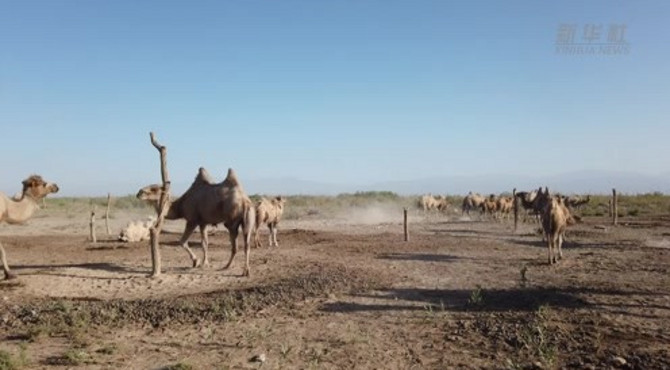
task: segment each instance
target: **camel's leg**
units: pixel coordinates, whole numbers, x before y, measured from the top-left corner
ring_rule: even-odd
[[[552,239],[548,237],[547,237],[548,255],[548,261],[549,265],[552,265],[553,262],[552,257]]]
[[[8,279],[13,279],[17,277],[14,273],[11,272],[7,263],[6,254],[4,248],[0,242],[0,258],[2,262],[5,279],[10,280]]]
[[[194,231],[197,226],[197,224],[187,223],[183,234],[180,240],[180,244],[188,253],[192,261],[192,267],[199,267],[199,260],[190,248],[189,249],[188,240]]]
[[[274,224],[273,227],[272,232],[273,236],[274,244],[275,247],[279,247],[277,239],[277,224]]]
[[[273,239],[273,225],[272,223],[268,223],[269,234],[268,237],[269,242],[269,246],[272,247],[274,246]]]
[[[208,251],[208,232],[207,225],[200,225],[201,239],[201,243],[203,250],[203,261],[201,265],[201,267],[209,267],[210,263],[209,264]]]
[[[230,258],[228,262],[224,267],[224,270],[229,268],[237,252],[237,243],[238,227],[237,225],[233,228],[228,228],[231,245],[231,253]]]
[[[244,222],[242,226],[243,228],[243,232],[245,247],[245,267],[243,272],[243,276],[250,277],[250,266],[249,268],[250,253],[251,239],[253,227],[253,223]]]
[[[558,259],[560,260],[563,258],[562,251],[563,238],[564,239],[562,232],[558,237],[558,245],[557,243],[558,249]]]
[[[254,237],[253,235],[254,242],[254,246],[255,248],[259,248],[262,247],[262,244],[259,237],[259,225],[256,225],[254,229]]]

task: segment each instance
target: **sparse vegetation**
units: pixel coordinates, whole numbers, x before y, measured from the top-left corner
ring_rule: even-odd
[[[193,366],[187,363],[183,362],[178,362],[178,363],[171,365],[166,366],[161,370],[192,370],[193,368]]]
[[[469,305],[473,307],[479,307],[483,305],[484,301],[484,294],[481,286],[477,285],[475,289],[471,292],[468,302]]]
[[[13,355],[5,350],[0,350],[0,370],[18,370],[24,368],[28,363],[25,344],[20,347],[18,355]]]

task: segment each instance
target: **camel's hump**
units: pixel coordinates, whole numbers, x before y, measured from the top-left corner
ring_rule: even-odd
[[[228,171],[226,178],[223,183],[228,186],[240,186],[239,181],[235,172],[232,168],[229,168]]]
[[[209,173],[204,167],[200,167],[198,171],[198,173],[194,181],[194,183],[198,183],[213,184],[215,183],[213,179]]]

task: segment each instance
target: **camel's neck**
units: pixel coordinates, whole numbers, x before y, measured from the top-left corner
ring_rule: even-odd
[[[6,209],[1,218],[8,223],[13,224],[18,224],[23,223],[29,219],[39,207],[36,201],[32,198],[28,196],[24,196],[22,199],[17,201],[9,198],[5,198]]]

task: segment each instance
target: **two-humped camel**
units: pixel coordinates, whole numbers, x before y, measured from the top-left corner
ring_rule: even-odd
[[[58,192],[60,188],[55,184],[45,182],[39,175],[33,175],[22,182],[23,188],[20,199],[15,199],[7,197],[4,193],[0,192],[0,222],[5,222],[9,224],[20,224],[30,219],[36,210],[39,209],[38,201],[45,197],[49,194]],[[11,279],[17,276],[9,270],[6,254],[2,244],[0,244],[0,258],[2,262],[4,274],[6,279]]]
[[[462,204],[462,212],[463,214],[467,213],[469,217],[470,211],[474,209],[479,209],[481,214],[484,210],[483,205],[486,199],[478,193],[469,192],[464,198]]]
[[[270,232],[269,239],[269,245],[272,246],[278,247],[277,236],[277,226],[282,216],[285,202],[286,202],[285,198],[279,196],[272,199],[263,198],[256,204],[256,222],[254,230],[254,243],[257,248],[262,246],[258,235],[258,231],[261,225],[265,223],[268,227]]]
[[[229,169],[226,179],[220,183],[215,183],[209,174],[204,168],[200,168],[195,180],[186,192],[180,197],[169,204],[169,209],[165,217],[167,219],[186,219],[186,226],[179,243],[188,253],[194,267],[209,266],[207,226],[222,223],[228,229],[231,243],[231,256],[224,269],[229,268],[237,252],[237,238],[240,226],[243,232],[245,247],[245,266],[243,276],[249,276],[249,253],[252,234],[254,230],[255,216],[255,211],[253,203],[245,193],[233,169]],[[189,247],[188,240],[197,226],[200,228],[203,252],[202,264]],[[152,202],[156,194],[160,197],[161,188],[157,185],[150,185],[140,190],[136,196],[140,199]]]
[[[545,207],[542,216],[542,225],[547,242],[548,248],[548,261],[550,265],[557,262],[563,257],[562,252],[562,246],[566,229],[568,225],[575,222],[571,215],[569,210],[566,206],[563,197],[559,196],[554,196],[546,199]]]

